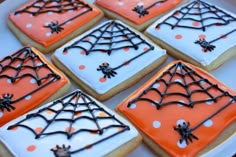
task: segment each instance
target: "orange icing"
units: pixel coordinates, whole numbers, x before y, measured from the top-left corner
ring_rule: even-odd
[[[10,121],[14,119],[28,111],[29,111],[45,101],[62,87],[66,84],[68,83],[68,81],[61,72],[60,72],[45,59],[38,51],[33,48],[32,47],[33,52],[40,57],[40,58],[43,62],[44,63],[48,65],[52,71],[61,77],[61,78],[47,85],[36,92],[32,94],[28,97],[27,96],[23,99],[11,105],[15,107],[15,110],[12,110],[9,112],[5,110],[2,112],[0,109],[0,126],[1,126]],[[13,83],[10,83],[9,79],[5,78],[6,77],[0,78],[0,84],[1,90],[0,96],[1,98],[3,94],[9,93],[14,95],[12,99],[13,100],[23,96],[38,88],[39,87],[36,83],[32,82],[31,77],[26,76],[20,79]],[[38,71],[39,76],[47,76],[47,74],[52,73],[46,68],[41,68]],[[3,75],[14,76],[16,72],[13,70],[9,69],[2,72],[1,75]],[[32,73],[32,71],[28,69],[23,69],[19,71],[22,74]],[[28,59],[26,64],[25,62],[24,65],[32,65],[33,63],[29,60]],[[50,77],[44,81],[43,80],[42,85],[49,81],[52,77]],[[15,67],[18,63],[17,59],[11,65]],[[7,65],[9,60],[2,63],[0,64],[3,65]],[[36,60],[36,64],[37,62],[39,60]]]
[[[181,137],[179,133],[173,129],[177,126],[178,120],[185,120],[186,122],[190,122],[190,128],[193,128],[215,112],[221,107],[225,105],[231,98],[228,96],[224,96],[218,99],[218,101],[212,104],[210,101],[208,105],[206,102],[197,104],[192,108],[184,106],[180,106],[176,104],[171,104],[166,106],[162,106],[158,111],[156,108],[157,107],[146,101],[138,101],[132,103],[131,107],[127,107],[128,103],[132,100],[136,98],[146,89],[158,78],[168,69],[173,65],[180,61],[177,61],[170,64],[158,73],[130,96],[117,107],[117,110],[123,114],[135,125],[158,145],[167,152],[171,155],[176,157],[179,156],[195,156],[199,151],[205,147],[212,141],[231,123],[235,120],[236,107],[236,103],[234,102],[229,106],[225,109],[212,118],[211,117],[211,122],[206,125],[202,125],[191,133],[199,138],[198,140],[194,139],[192,143],[190,142],[186,147],[182,148],[178,147],[178,142]],[[206,72],[189,64],[183,63],[198,73],[201,77],[208,79],[212,84],[217,84],[219,88],[225,91],[234,96],[236,94],[214,78]],[[164,97],[163,102],[173,101],[177,101],[190,102],[187,99],[179,95],[175,95],[173,96],[168,96]],[[209,98],[208,94],[201,93],[197,93],[192,95],[192,100],[204,100]],[[166,90],[169,92],[186,92],[182,86],[176,84]],[[147,97],[155,101],[160,101],[160,96],[154,92],[149,91],[146,95],[141,97]],[[219,95],[219,91],[214,88],[209,91],[214,96]],[[163,92],[165,87],[164,83],[159,83],[158,90]],[[194,85],[187,88],[191,90],[199,89],[201,88]],[[174,75],[173,79],[181,80],[181,77],[178,75]],[[168,76],[165,76],[164,79],[169,80]],[[190,79],[188,75],[186,81]],[[201,85],[206,88],[207,85]],[[132,106],[134,104],[137,106]]]
[[[137,6],[139,2],[142,2],[143,3],[143,7],[145,8],[158,1],[156,0],[147,0],[143,1],[139,0],[112,0],[114,1],[108,0],[96,0],[96,3],[104,8],[113,12],[136,24],[139,25],[140,25],[153,18],[156,16],[158,16],[172,9],[182,2],[182,0],[169,0],[163,3],[160,4],[162,5],[156,5],[156,6],[149,9],[149,14],[145,15],[140,18],[137,12],[133,11],[133,9]]]
[[[19,29],[26,35],[36,42],[39,43],[45,47],[51,46],[51,45],[65,37],[71,33],[84,25],[97,16],[101,13],[101,11],[90,4],[88,6],[92,7],[92,11],[90,11],[75,19],[64,25],[63,26],[64,29],[61,32],[57,33],[50,34],[51,30],[48,28],[43,27],[49,23],[58,21],[59,24],[64,22],[73,17],[74,17],[84,11],[85,8],[80,9],[71,11],[66,11],[61,13],[51,12],[43,13],[33,16],[29,13],[20,13],[17,15],[15,15],[15,11],[10,14],[9,18],[14,25]],[[31,0],[25,4],[17,9],[15,10],[18,11],[22,9],[36,1],[37,0]],[[35,11],[37,9],[32,8],[31,11]],[[87,4],[87,2],[84,3]]]

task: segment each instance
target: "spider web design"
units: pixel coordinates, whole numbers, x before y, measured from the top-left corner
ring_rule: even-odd
[[[80,136],[82,132],[94,133],[98,135],[102,135],[106,132],[111,129],[117,128],[117,131],[107,136],[81,148],[75,149],[77,150],[70,151],[71,146],[66,146],[62,143],[62,147],[56,146],[57,149],[51,149],[55,156],[60,156],[61,153],[66,154],[69,156],[84,150],[88,148],[98,144],[111,138],[125,131],[129,130],[129,127],[120,121],[113,115],[112,115],[101,107],[92,99],[81,91],[78,90],[52,103],[48,106],[40,109],[37,112],[29,114],[22,120],[13,125],[8,127],[9,130],[15,127],[22,127],[29,130],[34,134],[36,139],[43,138],[50,135],[61,134],[66,136],[68,140],[76,136]],[[45,121],[45,126],[42,131],[38,133],[29,125],[25,122],[34,120],[35,119],[39,119]],[[95,128],[86,128],[82,126],[80,129],[72,131],[77,121],[87,120],[89,124],[89,122],[94,123]],[[61,122],[65,122],[68,130],[50,130],[50,126],[58,124]],[[50,118],[42,114],[47,111],[51,111],[54,115]],[[102,125],[103,120],[113,120],[112,124]],[[105,118],[94,113],[97,112],[101,112],[106,114]],[[72,116],[61,116],[64,114],[68,114],[68,113]],[[75,115],[79,113],[83,115],[77,116]],[[84,115],[84,113],[88,113],[90,115]]]
[[[20,101],[25,98],[25,97],[34,93],[55,81],[61,78],[60,77],[60,76],[53,72],[48,65],[43,62],[38,55],[35,54],[30,47],[25,47],[23,48],[12,55],[6,57],[1,60],[0,61],[0,80],[3,79],[8,79],[12,84],[17,83],[18,83],[23,79],[27,77],[35,80],[38,87],[34,90],[19,97],[13,100],[11,99],[15,96],[13,94],[9,93],[3,93],[2,98],[0,98],[0,110],[2,111],[6,110],[9,112],[15,109],[15,107],[11,105]],[[40,74],[41,70],[47,71],[48,73],[44,75]]]
[[[162,25],[167,25],[171,27],[171,29],[180,28],[196,29],[201,30],[205,32],[206,31],[208,27],[214,27],[218,25],[222,26],[227,25],[231,23],[236,21],[236,18],[216,7],[200,0],[196,0],[176,11],[162,22],[158,24],[157,24],[156,28],[160,27]],[[216,46],[211,44],[236,31],[236,29],[232,29],[234,30],[231,30],[223,36],[219,36],[219,37],[210,41],[206,41],[205,39],[200,39],[195,42],[195,44],[199,44],[204,50],[205,52],[214,50]],[[194,23],[195,22],[199,23],[199,26],[195,26],[189,25],[193,23]],[[190,22],[186,24],[187,20],[188,21]]]
[[[215,84],[213,84],[208,80],[200,75],[196,72],[182,63],[178,62],[172,66],[167,70],[156,80],[147,88],[136,98],[129,102],[128,107],[131,107],[132,104],[138,101],[144,101],[148,102],[153,105],[155,105],[157,110],[161,109],[168,105],[180,105],[191,108],[194,108],[195,105],[199,105],[203,103],[216,102],[221,98],[227,97],[229,101],[215,112],[195,126],[190,129],[190,122],[184,122],[173,128],[179,133],[181,137],[179,141],[181,144],[184,140],[188,145],[189,141],[193,143],[193,139],[198,140],[198,137],[191,132],[197,129],[202,125],[208,120],[215,116],[223,110],[232,104],[236,100],[236,96],[231,96],[228,92],[221,89]],[[169,91],[170,88],[175,89],[176,85],[180,86],[184,90],[183,92],[177,91]],[[155,98],[151,98],[144,96],[153,91],[157,95]],[[186,102],[179,101],[174,99],[175,96],[179,96],[188,101]],[[165,87],[160,90],[154,86],[156,83],[161,84]],[[204,94],[209,99],[201,99],[200,97],[196,97],[197,94]],[[173,80],[174,76],[180,77],[184,81]],[[217,90],[217,94],[212,94],[213,90],[215,93]],[[159,99],[157,101],[158,95]],[[171,96],[173,99],[170,99]]]
[[[113,77],[117,74],[116,70],[121,68],[127,64],[140,57],[150,51],[154,49],[154,47],[147,42],[134,32],[130,30],[130,29],[119,23],[115,21],[110,21],[101,26],[93,31],[82,38],[74,42],[74,43],[67,47],[65,47],[63,51],[65,52],[69,50],[74,48],[81,49],[85,52],[86,56],[96,52],[104,52],[108,54],[108,55],[112,55],[116,50],[118,50],[126,48],[130,48],[136,50],[138,50],[139,46],[143,44],[147,47],[146,48],[143,52],[123,63],[115,67],[111,67],[110,68],[109,63],[101,64],[97,70],[102,72],[104,74],[104,78],[109,78]],[[90,40],[87,39],[92,39]]]
[[[54,21],[43,27],[49,28],[51,29],[51,33],[57,33],[61,32],[64,28],[62,26],[71,21],[85,14],[90,11],[92,11],[92,7],[82,1],[78,0],[38,0],[36,1],[30,5],[25,7],[24,9],[16,11],[15,14],[15,15],[21,13],[28,13],[34,16],[36,16],[40,14],[51,12],[54,12],[59,14],[72,10],[82,10],[83,8],[83,11],[77,15],[59,24],[59,22],[58,21]]]

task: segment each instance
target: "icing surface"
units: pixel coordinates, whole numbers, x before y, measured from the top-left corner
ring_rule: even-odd
[[[139,35],[137,34],[130,28],[121,22],[117,21],[109,21],[104,23],[103,23],[66,44],[59,49],[54,54],[59,61],[86,84],[96,91],[97,93],[102,94],[106,93],[108,91],[134,75],[167,53],[162,49],[149,43]]]
[[[165,0],[159,0],[160,2],[161,3],[156,3],[159,1],[155,0],[131,0],[133,1],[127,0],[115,0],[111,1],[103,0],[96,0],[96,3],[101,6],[108,10],[109,10],[125,18],[134,23],[139,25],[144,23],[152,18],[156,16],[158,16],[177,6],[178,4],[182,2],[182,0],[169,0],[163,1]],[[141,14],[138,12],[146,12],[146,14]],[[141,10],[142,11],[137,11],[137,10]]]
[[[4,58],[0,60],[0,85],[1,89],[0,94],[0,126],[1,126],[13,119],[34,108],[47,99],[68,82],[65,78],[60,72],[50,65],[51,64],[32,47],[24,47],[13,54]]]
[[[14,23],[16,27],[29,37],[35,41],[46,47],[50,46],[61,39],[65,37],[97,16],[101,13],[101,11],[88,4],[82,0],[75,1],[67,0],[60,1],[56,0],[31,0],[25,4],[17,9],[9,15],[10,20]]]
[[[204,71],[189,64],[179,61],[175,61],[167,66],[146,83],[131,96],[129,97],[119,105],[117,109],[125,115],[128,119],[157,144],[168,153],[172,156],[194,156],[202,149],[214,140],[224,129],[226,127],[235,120],[236,102],[235,93]]]
[[[236,36],[236,20],[235,15],[224,10],[216,6],[206,3],[202,1],[193,1],[186,5],[176,9],[172,12],[160,19],[155,23],[148,28],[147,31],[149,34],[167,43],[178,50],[191,58],[195,60],[204,66],[208,66],[227,50],[235,46]]]
[[[78,156],[82,157],[93,156],[103,156],[132,139],[137,137],[138,133],[129,123],[104,106],[95,101],[81,91],[77,90],[51,103],[49,103],[29,113],[24,115],[2,127],[0,130],[0,139],[16,157],[27,156],[41,157],[43,156],[52,157],[56,156],[57,150],[61,149],[68,150],[66,151],[71,157]],[[20,145],[16,145],[14,141],[24,141]]]

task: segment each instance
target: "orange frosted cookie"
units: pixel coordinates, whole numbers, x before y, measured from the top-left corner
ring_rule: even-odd
[[[235,132],[236,128],[235,122],[236,104],[236,93],[231,90],[221,83],[208,73],[190,64],[179,61],[176,61],[171,63],[157,74],[118,106],[117,110],[125,116],[143,133],[145,142],[158,154],[162,156],[201,156],[212,156],[212,154],[216,154],[220,156],[230,156],[233,151],[235,154],[235,149],[228,145],[228,149],[219,151],[219,148],[227,148],[225,147],[216,147]]]
[[[166,12],[169,11],[174,8],[181,3],[187,0],[134,0],[115,0],[111,1],[105,0],[96,0],[96,4],[100,7],[101,7],[104,12],[108,17],[121,20],[127,24],[139,30],[143,30],[144,29],[153,22],[161,15]]]
[[[55,99],[66,92],[69,88],[69,83],[65,76],[61,73],[53,66],[35,49],[31,47],[24,47],[13,54],[4,58],[0,60],[0,88],[1,86],[0,95],[0,126],[1,126],[10,121],[30,110],[36,107],[47,100]]]
[[[91,27],[103,17],[103,13],[98,9],[92,5],[82,0],[61,0],[31,0],[19,8],[18,8],[13,12],[9,15],[8,25],[13,32],[19,39],[24,45],[29,43],[37,48],[41,51],[45,53],[52,51],[69,40]]]

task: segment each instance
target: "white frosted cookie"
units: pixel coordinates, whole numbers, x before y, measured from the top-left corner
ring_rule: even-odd
[[[9,151],[3,152],[3,148],[1,148],[0,156],[31,157],[79,157],[98,156],[124,156],[141,142],[141,138],[135,128],[122,118],[94,99],[79,90],[77,90],[59,99],[45,105],[38,109],[32,111],[7,124],[0,129],[0,140],[6,147]]]
[[[179,59],[187,61],[203,68],[207,70],[211,70],[216,68],[232,57],[235,53],[236,41],[236,16],[233,14],[217,6],[212,5],[200,0],[196,0],[189,3],[181,7],[176,9],[172,12],[162,18],[158,20],[151,26],[146,30],[146,34],[151,38],[157,43],[159,43],[162,47],[166,48],[169,54]]]
[[[124,89],[134,84],[143,77],[164,62],[166,58],[166,51],[157,46],[138,32],[119,21],[107,21],[87,32],[63,46],[54,53],[52,59],[53,63],[60,69],[70,76],[80,87],[85,89],[91,95],[100,100],[105,100]]]

